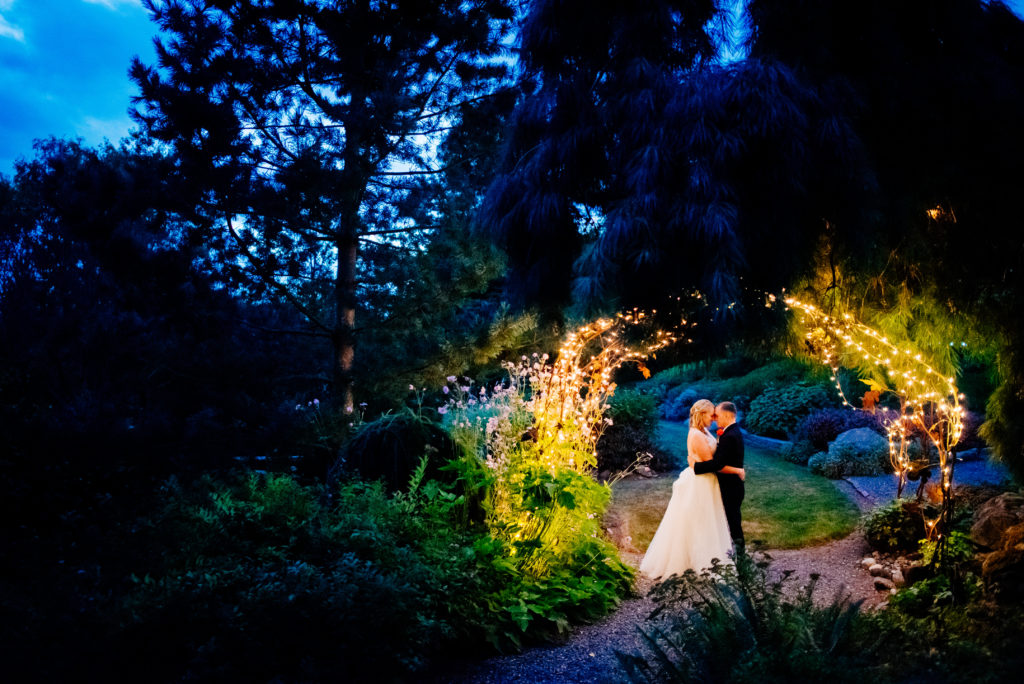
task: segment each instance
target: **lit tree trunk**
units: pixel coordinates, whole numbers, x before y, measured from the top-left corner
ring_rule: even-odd
[[[338,242],[338,261],[336,281],[336,328],[334,338],[334,394],[341,401],[346,413],[351,413],[354,405],[353,390],[353,367],[355,343],[356,274],[358,251],[358,238],[353,232],[346,232]]]

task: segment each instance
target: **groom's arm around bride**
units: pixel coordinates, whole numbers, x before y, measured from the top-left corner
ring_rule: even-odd
[[[738,552],[743,549],[744,543],[741,521],[741,506],[745,493],[744,480],[739,476],[718,472],[725,466],[744,468],[744,446],[741,430],[735,422],[736,416],[735,406],[730,402],[723,402],[716,407],[717,423],[724,428],[712,459],[708,461],[698,462],[693,465],[694,474],[699,475],[713,472],[717,474],[721,490],[723,505],[729,525],[730,531]]]

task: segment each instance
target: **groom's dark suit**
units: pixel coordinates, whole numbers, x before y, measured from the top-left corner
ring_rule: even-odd
[[[722,467],[729,466],[744,468],[744,445],[740,427],[734,422],[720,436],[717,448],[711,461],[695,462],[693,469],[696,475],[715,472],[720,485],[722,499],[731,535],[739,552],[745,544],[741,524],[741,506],[745,493],[744,481],[737,475],[718,472]]]

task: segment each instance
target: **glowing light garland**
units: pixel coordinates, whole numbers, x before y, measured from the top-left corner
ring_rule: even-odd
[[[635,310],[610,318],[602,318],[581,327],[566,336],[550,369],[543,368],[531,377],[534,392],[533,415],[539,454],[551,468],[557,465],[568,466],[578,471],[593,463],[593,454],[598,440],[609,422],[604,415],[616,386],[612,381],[612,374],[625,363],[636,363],[646,375],[650,375],[643,363],[657,351],[681,339],[675,332],[657,331],[652,340],[635,349],[621,339],[625,327],[646,324],[646,312]]]
[[[647,329],[657,313],[632,310],[585,324],[566,335],[553,362],[547,354],[535,354],[502,364],[509,376],[491,389],[483,388],[475,394],[450,376],[449,400],[438,410],[450,416],[455,430],[481,436],[487,466],[494,471],[495,482],[489,493],[488,522],[497,537],[508,540],[511,559],[522,571],[539,578],[549,571],[551,556],[575,547],[581,538],[598,535],[602,510],[586,508],[595,504],[582,482],[597,487],[590,475],[596,465],[596,445],[611,419],[605,417],[609,399],[615,392],[614,372],[624,364],[635,363],[646,378],[650,375],[644,362],[659,350],[685,338],[681,331],[689,325],[684,318],[670,331]],[[527,502],[540,481],[553,499],[549,507]],[[643,328],[645,342],[630,342],[629,328]],[[479,407],[484,412],[470,420],[471,407]],[[562,495],[573,504],[562,505]]]
[[[838,376],[840,366],[853,367],[866,364],[883,368],[893,387],[885,391],[894,393],[901,403],[897,411],[885,410],[890,460],[898,478],[897,496],[901,495],[909,473],[914,469],[908,453],[908,443],[915,428],[928,437],[938,456],[942,510],[937,518],[925,518],[929,539],[937,533],[941,543],[952,516],[952,486],[955,460],[955,448],[963,433],[963,395],[958,392],[954,378],[940,373],[923,360],[922,354],[905,347],[901,348],[877,331],[857,321],[850,315],[832,316],[811,304],[787,297],[785,303],[800,314],[800,323],[806,328],[805,341],[809,351],[831,369],[831,376],[844,404],[855,409],[845,395]]]

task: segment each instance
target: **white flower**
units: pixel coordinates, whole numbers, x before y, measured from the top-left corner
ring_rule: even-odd
[[[446,385],[442,387],[442,391],[444,394],[448,394],[450,391],[449,387]]]
[[[409,385],[409,390],[411,391],[415,391],[415,386],[412,384]]]
[[[437,408],[439,414],[444,415],[448,412],[448,407],[443,405]]]
[[[320,401],[317,397],[313,401],[313,405],[319,407]]]
[[[450,375],[446,377],[447,381],[452,383],[456,382],[457,378],[453,375]]]

